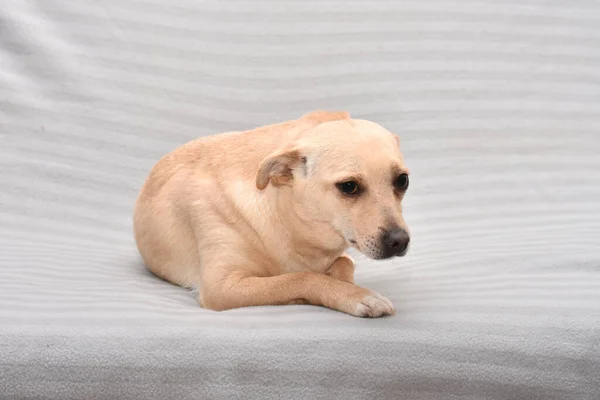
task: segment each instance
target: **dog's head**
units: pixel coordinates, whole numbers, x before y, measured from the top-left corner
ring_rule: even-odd
[[[264,189],[271,183],[290,212],[301,221],[307,232],[335,247],[335,243],[355,248],[370,258],[381,259],[404,255],[408,248],[410,238],[406,224],[402,216],[402,201],[409,184],[408,172],[399,149],[399,138],[380,126],[367,120],[354,120],[344,113],[312,113],[313,120],[317,115],[319,120],[292,143],[267,157],[259,168],[256,184],[259,189]]]

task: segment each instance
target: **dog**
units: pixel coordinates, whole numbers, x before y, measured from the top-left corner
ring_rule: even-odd
[[[219,311],[250,306],[297,304],[319,305],[360,317],[378,317],[396,314],[391,301],[378,293],[354,284],[354,260],[344,252],[351,246],[373,260],[406,255],[411,236],[402,215],[402,201],[409,184],[408,171],[399,148],[399,138],[375,122],[351,118],[347,112],[314,111],[298,119],[241,132],[228,132],[191,141],[163,157],[153,168],[138,196],[134,212],[134,232],[138,249],[147,268],[157,276],[181,286],[199,288],[198,301],[203,308]]]

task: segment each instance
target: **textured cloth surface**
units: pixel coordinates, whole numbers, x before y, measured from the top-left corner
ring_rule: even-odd
[[[345,399],[599,399],[600,380],[600,5],[594,1],[245,1],[209,2],[193,0],[3,0],[0,10],[0,399],[77,399],[334,398]],[[402,149],[412,174],[404,212],[413,235],[411,252],[403,259],[376,263],[358,256],[357,282],[392,299],[399,313],[394,317],[369,321],[312,306],[260,307],[217,313],[198,308],[194,293],[153,278],[141,265],[132,236],[131,217],[135,196],[153,164],[166,152],[196,137],[286,120],[322,108],[349,110],[353,116],[374,120],[400,135]]]

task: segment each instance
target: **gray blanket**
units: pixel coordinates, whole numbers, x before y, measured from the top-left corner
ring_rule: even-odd
[[[276,399],[599,399],[600,388],[600,5],[593,1],[314,1],[80,0],[3,0],[0,10],[0,399],[207,399],[211,398]],[[412,251],[403,259],[377,263],[358,257],[357,282],[392,299],[399,313],[393,317],[367,321],[313,306],[259,307],[216,313],[199,308],[193,293],[159,280],[143,269],[132,238],[131,217],[135,196],[153,164],[166,152],[195,137],[291,119],[310,110],[348,109],[353,116],[374,120],[401,135],[402,149],[412,173],[404,213],[413,234]]]

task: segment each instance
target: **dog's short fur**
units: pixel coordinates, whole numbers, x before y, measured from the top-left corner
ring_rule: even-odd
[[[377,317],[394,313],[393,304],[379,293],[354,285],[354,262],[344,251],[349,247],[354,247],[370,258],[379,259],[405,255],[409,240],[401,205],[408,179],[397,136],[371,121],[351,119],[348,113],[317,111],[295,120],[242,132],[232,132],[194,140],[165,156],[154,166],[137,199],[134,215],[135,238],[145,264],[153,273],[171,282],[187,287],[200,287],[200,305],[213,311],[248,306],[308,303],[327,307],[362,317]]]

